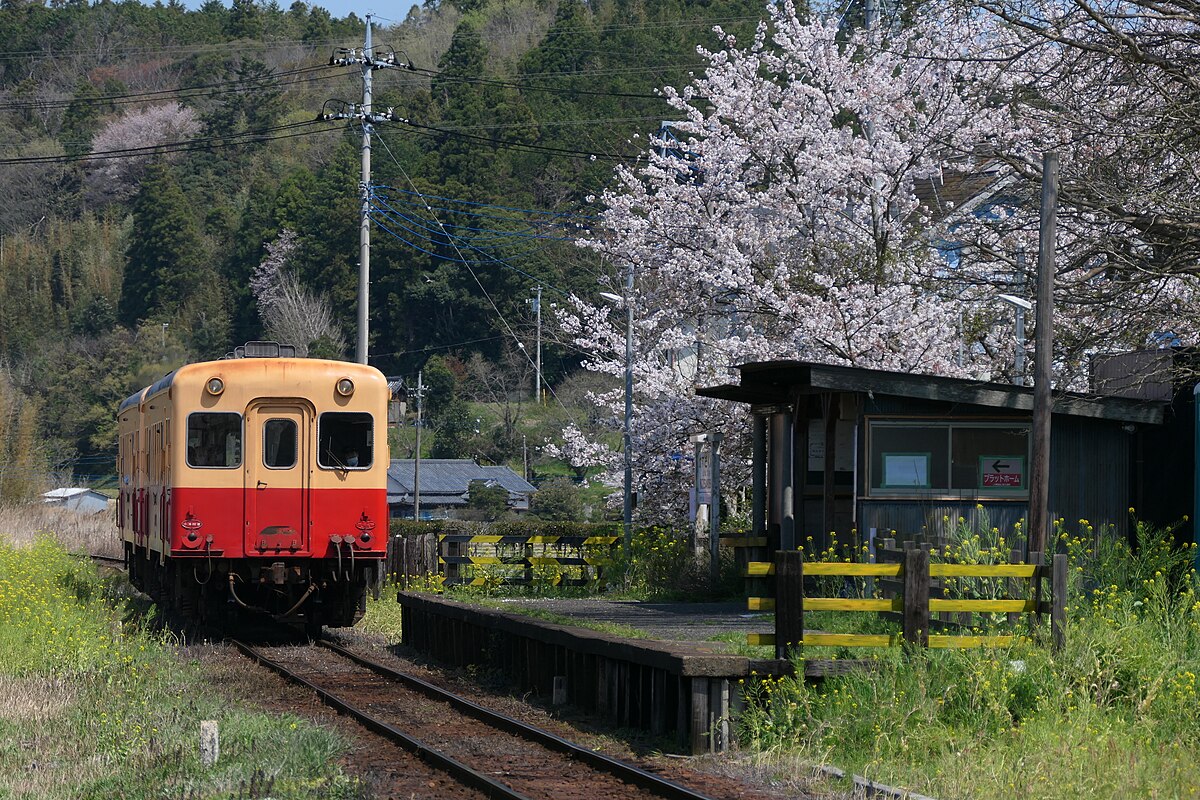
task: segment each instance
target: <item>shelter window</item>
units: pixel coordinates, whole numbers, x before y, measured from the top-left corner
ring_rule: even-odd
[[[321,467],[340,470],[369,468],[373,462],[373,446],[374,426],[372,414],[362,412],[327,412],[320,415],[318,427],[318,463]]]
[[[274,469],[287,469],[295,466],[297,457],[297,425],[293,419],[268,419],[263,426],[263,457],[265,466]]]
[[[869,423],[869,493],[874,496],[905,495],[929,495],[1009,497],[1025,497],[1028,491],[1029,424],[1025,423],[997,422],[874,421]]]
[[[242,430],[242,419],[239,414],[227,412],[196,412],[188,416],[187,445],[187,464],[192,467],[213,468],[235,468],[241,466]]]

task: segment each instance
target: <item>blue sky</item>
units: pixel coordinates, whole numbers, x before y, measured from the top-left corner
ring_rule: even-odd
[[[335,17],[341,18],[352,12],[361,18],[368,12],[396,23],[402,22],[412,7],[421,4],[412,0],[339,0],[320,0],[316,2],[305,0],[310,5],[324,6]],[[188,9],[197,9],[205,0],[183,0]],[[286,10],[294,0],[277,0],[280,6]],[[232,5],[230,0],[222,0],[226,6]]]

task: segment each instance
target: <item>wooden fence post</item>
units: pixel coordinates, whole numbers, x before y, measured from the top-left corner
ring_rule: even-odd
[[[928,647],[929,624],[930,620],[929,605],[929,585],[930,581],[929,554],[926,550],[914,547],[905,551],[904,569],[903,622],[903,636],[906,642],[924,647]]]
[[[1068,558],[1066,554],[1055,554],[1053,557],[1051,583],[1051,624],[1053,648],[1057,651],[1062,650],[1065,645],[1066,602],[1068,577]]]
[[[1044,575],[1043,558],[1042,553],[1038,551],[1030,551],[1029,556],[1029,563],[1035,566],[1034,575],[1031,585],[1035,611],[1035,620],[1038,625],[1042,625],[1042,599],[1043,595],[1042,588],[1042,583]]]
[[[776,600],[775,615],[775,658],[784,659],[789,657],[788,651],[801,643],[804,631],[803,608],[803,556],[799,550],[782,550],[776,552],[775,567]]]
[[[448,535],[441,535],[439,538],[439,552],[440,560],[452,557],[458,557],[460,546],[456,543],[448,541]],[[450,563],[446,562],[442,572],[442,576],[447,579],[457,579],[460,575],[460,565],[456,563]]]

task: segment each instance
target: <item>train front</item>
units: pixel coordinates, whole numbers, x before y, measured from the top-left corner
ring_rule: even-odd
[[[180,467],[171,500],[172,557],[192,561],[195,579],[222,581],[227,603],[280,616],[303,618],[310,628],[350,626],[363,614],[367,588],[381,576],[388,538],[386,412],[388,397],[387,382],[379,371],[363,365],[313,359],[249,357],[190,365],[176,372],[171,391],[181,445],[174,454]]]

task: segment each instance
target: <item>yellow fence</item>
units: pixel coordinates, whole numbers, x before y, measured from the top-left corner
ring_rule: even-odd
[[[616,536],[559,536],[469,535],[443,534],[438,536],[438,566],[443,583],[461,585],[524,584],[539,582],[555,585],[577,585],[600,579],[606,566],[612,563],[612,550],[621,540]]]
[[[1054,555],[1051,568],[1038,564],[1006,564],[984,565],[930,564],[927,551],[916,549],[891,552],[901,563],[867,563],[805,562],[799,551],[778,551],[775,562],[750,562],[744,572],[747,577],[775,577],[775,598],[748,598],[750,611],[775,611],[775,634],[748,634],[751,645],[775,645],[777,657],[786,658],[790,648],[799,646],[892,647],[907,642],[932,648],[994,647],[1011,645],[1018,637],[1011,635],[939,635],[930,633],[931,613],[979,613],[1016,615],[1029,613],[1039,620],[1043,614],[1050,614],[1055,645],[1061,646],[1064,634],[1067,567],[1065,555]],[[831,634],[804,630],[804,613],[813,611],[868,612],[900,615],[903,630],[895,635]],[[929,597],[932,579],[957,579],[961,578],[985,578],[1029,581],[1025,599],[946,599]],[[804,577],[878,578],[903,585],[899,597],[862,598],[810,597],[804,594]],[[1042,580],[1050,578],[1051,588],[1048,602],[1042,602]]]

